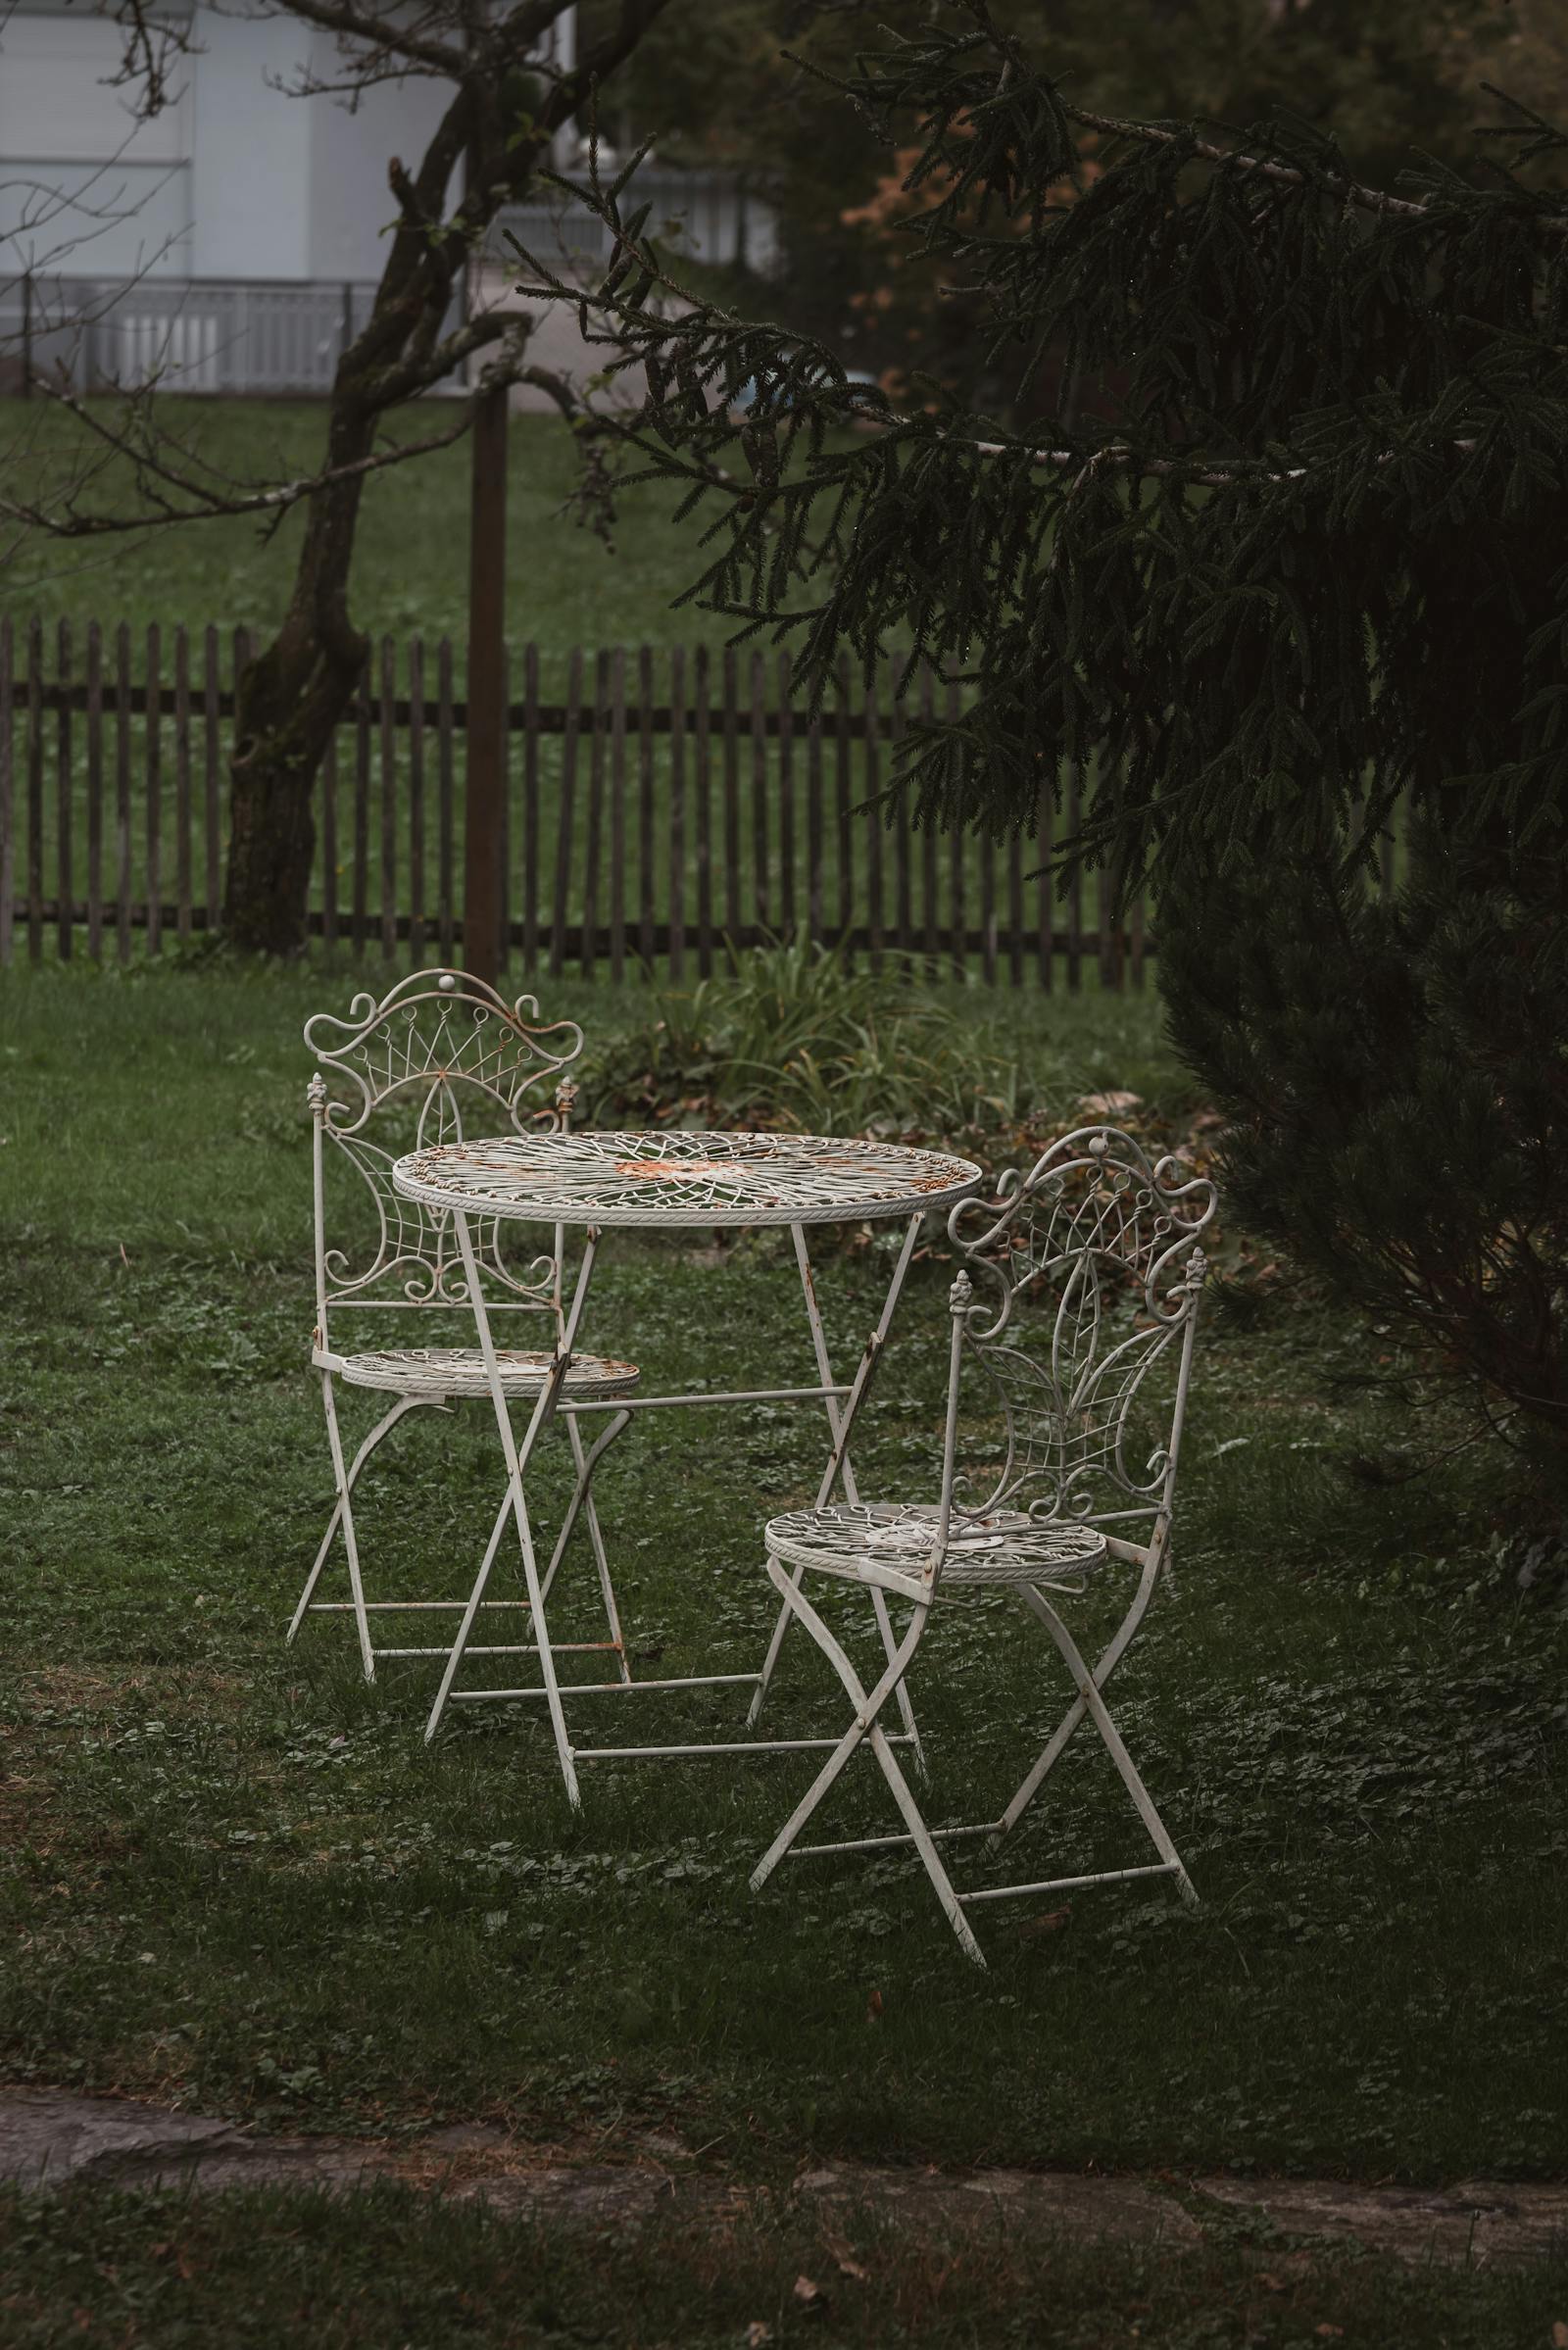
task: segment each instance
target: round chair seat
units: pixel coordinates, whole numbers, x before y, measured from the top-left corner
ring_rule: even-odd
[[[930,1565],[941,1511],[935,1504],[880,1504],[856,1502],[786,1513],[767,1522],[764,1540],[770,1554],[789,1564],[860,1580],[878,1580],[882,1573],[920,1580]],[[1080,1591],[1088,1572],[1104,1561],[1105,1538],[1094,1528],[1052,1524],[1010,1510],[960,1515],[956,1509],[950,1521],[940,1588],[1040,1583]]]
[[[339,1372],[346,1384],[396,1394],[435,1397],[480,1395],[489,1393],[483,1355],[477,1348],[432,1347],[367,1352],[343,1358]],[[615,1395],[632,1389],[641,1377],[637,1365],[585,1354],[572,1357],[563,1388],[565,1397]],[[503,1390],[510,1394],[536,1394],[545,1386],[553,1358],[549,1351],[496,1349],[496,1362]]]

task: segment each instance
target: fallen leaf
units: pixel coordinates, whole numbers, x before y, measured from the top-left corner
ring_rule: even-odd
[[[1020,1937],[1039,1936],[1059,1931],[1069,1923],[1071,1915],[1070,1907],[1064,1907],[1019,1923],[1013,1930]]]
[[[1089,1094],[1079,1099],[1077,1107],[1091,1116],[1103,1118],[1123,1114],[1142,1105],[1142,1098],[1135,1093],[1123,1090],[1113,1090],[1101,1093]]]
[[[868,1999],[867,2010],[867,2021],[873,2023],[879,2021],[883,2012],[883,1999],[879,1988],[873,1988]]]
[[[793,2288],[793,2297],[805,2310],[825,2310],[829,2297],[818,2284],[803,2273],[797,2276]]]
[[[1550,2339],[1553,2350],[1568,2350],[1568,2323],[1560,2320],[1553,2323]]]
[[[766,2346],[774,2339],[772,2326],[761,2321],[752,2321],[747,2327],[745,2337],[746,2350],[766,2350]]]
[[[841,2274],[857,2281],[868,2281],[868,2272],[857,2260],[847,2240],[835,2231],[825,2228],[821,2230],[824,2243],[829,2250]]]
[[[1325,2322],[1318,2325],[1315,2329],[1316,2335],[1320,2338],[1339,2338],[1343,2336],[1345,2328],[1332,2323]]]

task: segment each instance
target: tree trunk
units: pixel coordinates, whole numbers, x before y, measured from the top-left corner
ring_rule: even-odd
[[[319,493],[308,504],[304,538],[288,612],[271,645],[248,665],[237,682],[234,747],[230,767],[230,834],[223,925],[228,940],[241,951],[294,956],[307,944],[309,893],[315,853],[314,784],[323,757],[352,697],[369,648],[348,618],[347,591],[363,479],[357,476]],[[327,465],[340,467],[369,453],[374,417],[360,402],[342,368],[333,390]]]

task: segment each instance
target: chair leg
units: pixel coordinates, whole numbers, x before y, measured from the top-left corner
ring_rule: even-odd
[[[1007,1805],[990,1842],[992,1850],[1016,1826],[1089,1710],[1082,1694],[1074,1698],[1048,1743]],[[1137,1591],[1118,1629],[1098,1659],[1091,1676],[1097,1689],[1102,1689],[1126,1650],[1146,1611],[1160,1570],[1161,1558],[1157,1550],[1144,1568]]]
[[[826,1412],[833,1448],[817,1493],[816,1507],[823,1507],[841,1479],[846,1499],[854,1503],[859,1497],[849,1450],[849,1437],[883,1349],[923,1221],[922,1213],[911,1215],[877,1323],[864,1347],[846,1398],[825,1397]],[[816,1364],[824,1388],[833,1386],[833,1374],[803,1224],[791,1228]],[[792,1615],[788,1603],[778,1614],[747,1718],[748,1727],[756,1727],[763,1708]],[[900,1680],[897,1696],[904,1733],[911,1744],[922,1781],[929,1773],[906,1687]],[[897,1647],[883,1591],[872,1587],[873,1612],[886,1656],[891,1663]],[[798,1591],[801,1578],[798,1570],[792,1579]]]
[[[459,1625],[425,1727],[424,1742],[428,1744],[434,1738],[439,1728],[481,1605],[512,1506],[510,1487],[498,1510],[476,1578]]]
[[[987,1965],[898,1760],[879,1726],[878,1715],[900,1688],[922,1638],[929,1609],[923,1602],[914,1608],[909,1627],[874,1687],[868,1691],[838,1640],[795,1580],[770,1556],[767,1570],[790,1611],[798,1617],[832,1665],[857,1710],[853,1725],[826,1759],[812,1783],[754,1871],[750,1883],[758,1890],[788,1852],[858,1746],[869,1742],[944,1910],[964,1952],[982,1970]]]
[[[1035,1587],[1023,1586],[1024,1603],[1049,1630],[1079,1690],[1080,1700],[1095,1724],[1150,1837],[1174,1876],[1179,1895],[1190,1906],[1196,1906],[1199,1898],[1176,1848],[1103,1701],[1099,1684],[1059,1616]]]
[[[361,1651],[364,1679],[368,1683],[375,1679],[374,1658],[365,1601],[350,1492],[350,1482],[346,1471],[330,1372],[322,1372],[324,1408],[338,1498],[338,1510],[344,1536],[352,1601]]]
[[[328,1556],[335,1534],[351,1506],[349,1498],[367,1461],[392,1428],[409,1411],[434,1403],[434,1398],[402,1396],[364,1439],[344,1479],[336,1477],[340,1453],[334,1445],[334,1471],[337,1490],[331,1514],[285,1637],[285,1644],[292,1644],[300,1630]],[[327,1412],[330,1444],[336,1416],[328,1399]],[[330,1391],[330,1373],[323,1373],[323,1381]]]
[[[585,1520],[596,1565],[608,1629],[616,1652],[619,1678],[628,1683],[630,1676],[606,1545],[592,1491],[592,1479],[600,1458],[630,1422],[630,1412],[614,1413],[593,1446],[585,1450],[579,1422],[574,1414],[563,1414],[577,1473],[572,1496],[541,1584],[542,1597],[548,1602],[559,1566],[580,1514]]]
[[[571,1809],[580,1809],[581,1797],[550,1642],[523,1482],[535,1445],[557,1410],[572,1357],[576,1332],[588,1297],[598,1235],[589,1229],[570,1308],[560,1331],[547,1381],[535,1400],[520,1444],[516,1439],[499,1370],[467,1215],[455,1207],[452,1214],[508,1476],[507,1499],[463,1620],[425,1737],[432,1737],[453,1683],[508,1511],[515,1518],[533,1633],[563,1780]]]

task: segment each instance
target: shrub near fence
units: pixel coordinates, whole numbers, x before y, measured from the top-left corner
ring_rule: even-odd
[[[1141,905],[1116,933],[1103,922],[1100,884],[1079,882],[1059,902],[1040,870],[1051,850],[1049,809],[1035,837],[997,842],[913,829],[906,808],[872,809],[910,710],[930,711],[943,688],[923,670],[901,706],[887,677],[865,689],[845,663],[823,716],[808,725],[792,694],[788,655],[610,649],[547,659],[531,644],[514,655],[502,857],[507,958],[528,973],[658,965],[673,980],[710,970],[722,948],[803,930],[875,961],[897,950],[995,982],[1079,985],[1086,965],[1107,986],[1142,985],[1150,947]],[[243,631],[73,628],[0,623],[0,962],[47,955],[129,957],[137,931],[151,954],[218,928],[234,676],[250,651]],[[365,955],[451,957],[463,939],[465,707],[450,643],[381,641],[319,777],[311,927],[329,947]]]

